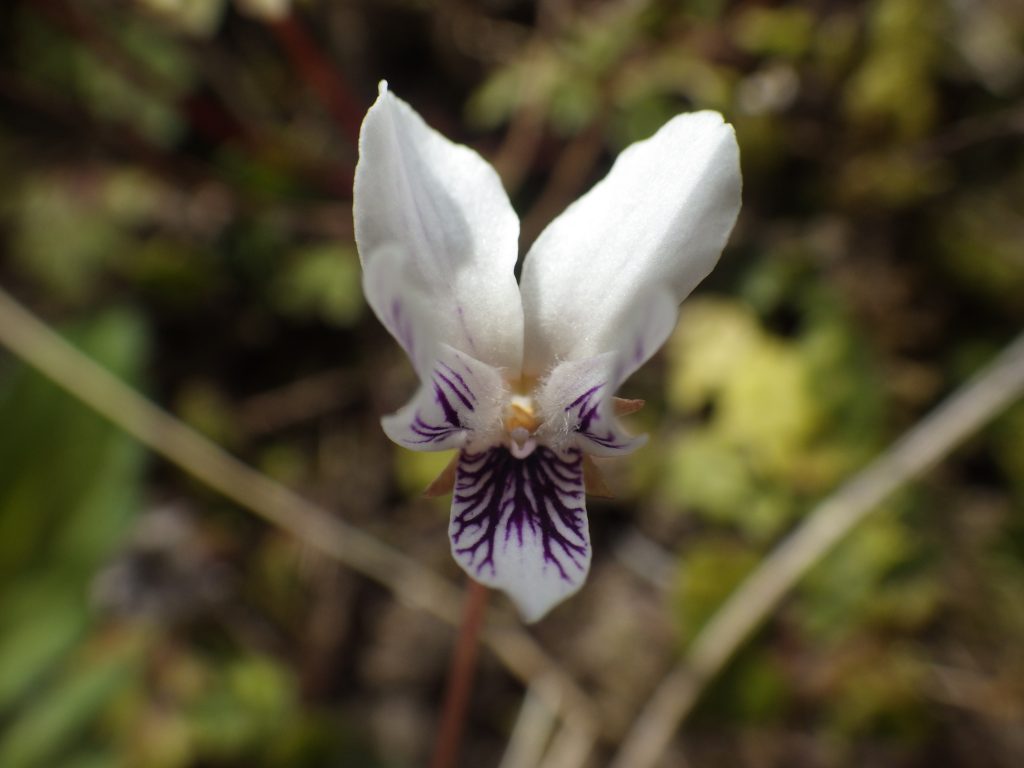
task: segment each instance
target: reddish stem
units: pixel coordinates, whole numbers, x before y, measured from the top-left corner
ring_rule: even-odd
[[[234,116],[222,102],[192,93],[180,101],[174,83],[124,49],[116,38],[107,34],[95,18],[67,0],[44,0],[35,6],[55,24],[76,38],[91,52],[125,80],[145,92],[158,95],[162,100],[175,106],[181,116],[199,135],[216,144],[238,140],[244,143],[251,143],[251,137],[247,135],[244,121]]]
[[[464,729],[468,702],[479,648],[479,637],[489,592],[485,586],[471,580],[468,584],[462,620],[452,657],[437,738],[430,768],[452,768],[456,763]]]
[[[355,145],[358,140],[361,117],[359,110],[354,106],[349,90],[325,55],[321,52],[312,36],[297,16],[290,14],[278,20],[270,21],[268,25],[283,48],[291,64],[306,83],[316,94],[342,131]]]

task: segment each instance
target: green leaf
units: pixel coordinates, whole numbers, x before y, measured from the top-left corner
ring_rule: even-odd
[[[136,506],[143,452],[140,447],[130,438],[38,374],[25,369],[15,369],[0,387],[0,423],[19,440],[0,441],[0,579],[0,596],[16,585],[12,577],[24,578],[25,570],[37,566],[86,577],[120,539]],[[110,311],[70,334],[71,340],[116,375],[130,381],[135,379],[145,350],[145,333],[138,317],[130,312]]]
[[[704,541],[681,559],[672,596],[675,617],[684,643],[693,638],[720,605],[758,563],[758,553],[735,541],[713,539]]]
[[[133,659],[115,651],[69,671],[61,680],[34,698],[31,705],[12,721],[0,739],[0,764],[7,768],[36,768],[55,764],[54,759],[75,740],[94,718],[97,711],[110,696],[125,683],[132,669]]]
[[[48,670],[52,669],[70,650],[83,634],[87,623],[85,607],[65,586],[64,590],[50,589],[40,592],[26,588],[22,590],[31,601],[29,606],[17,606],[10,600],[4,602],[2,606],[9,620],[15,614],[17,621],[5,621],[0,636],[0,713],[5,712],[23,698],[32,687],[40,682]],[[31,607],[31,612],[17,609]],[[45,606],[45,610],[39,610],[39,606]]]
[[[329,324],[345,327],[352,325],[360,316],[364,306],[359,265],[354,249],[345,245],[327,244],[305,249],[295,254],[289,267],[276,282],[272,290],[276,305],[287,314],[299,317],[316,317]]]

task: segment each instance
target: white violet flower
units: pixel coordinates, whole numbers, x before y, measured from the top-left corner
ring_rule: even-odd
[[[589,570],[591,551],[585,508],[584,468],[593,456],[622,455],[637,449],[646,438],[629,436],[617,421],[617,388],[666,341],[677,320],[678,305],[715,266],[739,212],[741,181],[735,132],[716,111],[676,115],[653,136],[622,151],[607,176],[545,228],[525,258],[518,284],[514,272],[518,254],[519,221],[494,169],[475,152],[440,135],[383,83],[362,124],[354,189],[355,234],[362,263],[366,298],[382,323],[403,347],[420,377],[421,389],[405,407],[381,421],[390,439],[412,450],[458,450],[449,533],[454,558],[473,579],[508,593],[526,621],[534,621],[580,588]]]

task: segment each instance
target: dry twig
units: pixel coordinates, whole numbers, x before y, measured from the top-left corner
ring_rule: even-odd
[[[0,341],[18,357],[84,404],[169,461],[213,489],[310,546],[388,588],[397,599],[455,626],[460,622],[461,593],[446,580],[395,549],[335,517],[279,483],[250,468],[115,377],[69,343],[0,288]],[[491,619],[482,638],[508,670],[527,685],[541,677],[536,689],[553,710],[570,714],[574,730],[584,734],[595,731],[593,709],[587,698],[567,675],[521,627]]]
[[[530,685],[526,692],[518,715],[500,764],[498,768],[533,768],[539,765],[555,725],[555,714],[544,700],[536,693],[534,685]]]
[[[992,362],[809,514],[803,524],[783,541],[737,589],[697,635],[683,661],[664,679],[636,720],[613,763],[611,768],[649,768],[660,758],[678,728],[712,680],[810,568],[839,541],[870,514],[884,499],[938,462],[1024,392],[1024,334],[1020,335]]]

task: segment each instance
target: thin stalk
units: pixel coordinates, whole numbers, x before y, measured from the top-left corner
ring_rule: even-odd
[[[611,768],[651,768],[661,758],[679,727],[713,681],[810,569],[893,493],[919,477],[1024,394],[1024,332],[1013,340],[998,356],[838,490],[812,510],[804,522],[775,548],[732,594],[705,625],[691,645],[684,659],[667,675],[649,699],[623,741]]]
[[[298,16],[293,14],[266,23],[283,49],[292,66],[308,87],[314,92],[346,138],[355,146],[358,141],[361,118],[360,110],[355,104],[348,87]]]
[[[121,381],[61,337],[0,287],[0,345],[85,405],[200,482],[316,550],[388,588],[398,600],[455,626],[459,621],[458,590],[441,577],[394,548],[301,497],[284,486],[241,462]],[[525,684],[533,686],[555,712],[571,712],[574,727],[587,734],[596,731],[597,713],[586,695],[550,656],[518,624],[506,621],[491,621],[482,638],[502,663]]]
[[[453,768],[458,758],[479,648],[479,641],[489,590],[484,586],[470,579],[467,589],[463,615],[452,657],[437,738],[430,768]]]

